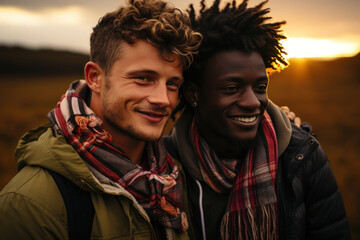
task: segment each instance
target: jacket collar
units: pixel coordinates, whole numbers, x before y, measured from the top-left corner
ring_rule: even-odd
[[[271,101],[269,101],[269,106],[268,104],[267,110],[268,114],[269,114],[274,126],[277,138],[278,144],[278,156],[280,156],[285,150],[289,144],[290,142],[292,132],[292,128],[291,123],[287,115],[276,105]]]
[[[122,195],[133,201],[134,205],[145,218],[150,222],[150,219],[145,211],[138,203],[134,196],[122,187],[120,185],[114,186],[110,184],[101,183],[90,171],[88,166],[73,148],[72,146],[68,144],[63,136],[55,133],[52,128],[52,124],[49,123],[33,130],[31,130],[20,139],[15,154],[18,170],[19,170],[28,165],[49,169],[60,174],[84,190],[91,192],[96,192],[117,195]]]

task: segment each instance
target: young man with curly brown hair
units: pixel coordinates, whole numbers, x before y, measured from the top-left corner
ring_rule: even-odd
[[[177,103],[179,89],[184,81],[182,71],[189,66],[201,40],[201,35],[190,29],[188,17],[162,0],[131,0],[128,5],[103,16],[93,31],[91,38],[91,58],[85,67],[85,80],[75,81],[56,106],[48,115],[49,123],[29,132],[20,140],[16,153],[19,172],[0,193],[0,237],[4,239],[188,239],[187,231],[188,225],[183,196],[183,180],[173,159],[168,155],[159,139],[162,135],[165,124]],[[86,222],[87,226],[73,227],[80,223]]]

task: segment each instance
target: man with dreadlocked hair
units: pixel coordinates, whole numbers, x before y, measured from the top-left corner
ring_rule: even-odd
[[[188,16],[163,0],[129,0],[126,5],[112,12],[105,14],[94,28],[90,38],[91,52],[90,61],[84,66],[85,79],[73,82],[58,104],[48,114],[49,123],[29,132],[20,140],[16,153],[19,172],[0,193],[0,239],[9,239],[188,239],[188,224],[183,194],[184,184],[180,171],[160,140],[166,123],[177,103],[179,89],[183,82],[183,70],[190,65],[201,41],[201,35],[191,29]]]
[[[235,1],[220,8],[220,0],[215,0],[211,7],[207,8],[202,0],[199,17],[191,4],[189,12],[193,28],[203,35],[203,41],[192,65],[184,74],[186,81],[183,94],[178,108],[182,113],[171,133],[163,140],[170,154],[181,162],[187,178],[189,204],[192,210],[192,228],[197,239],[350,239],[350,233],[343,202],[328,160],[318,141],[310,134],[294,124],[286,116],[267,96],[268,80],[268,71],[284,68],[288,64],[284,58],[285,51],[279,40],[285,39],[280,28],[285,22],[267,23],[272,18],[267,15],[270,10],[264,7],[266,1],[254,7],[248,7],[247,0],[238,5]]]

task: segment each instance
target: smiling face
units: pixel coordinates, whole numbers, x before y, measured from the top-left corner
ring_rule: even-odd
[[[174,61],[171,62],[167,61],[160,55],[160,51],[149,43],[143,41],[139,41],[133,44],[122,43],[119,59],[115,61],[109,73],[100,75],[102,79],[101,84],[97,92],[93,90],[93,95],[98,98],[95,101],[102,103],[97,105],[97,113],[104,121],[103,128],[110,132],[113,137],[124,141],[128,140],[153,141],[158,140],[161,136],[165,125],[172,111],[177,104],[179,88],[183,82],[182,69],[179,59],[173,55],[165,55],[166,59]]]
[[[227,142],[232,141],[250,141],[255,138],[261,117],[266,109],[268,102],[267,91],[268,79],[265,66],[262,58],[260,54],[256,52],[246,53],[239,51],[223,51],[210,58],[209,62],[204,70],[201,81],[201,85],[198,89],[198,105],[195,109],[195,114],[200,132],[204,139],[213,144],[219,143],[223,141]]]

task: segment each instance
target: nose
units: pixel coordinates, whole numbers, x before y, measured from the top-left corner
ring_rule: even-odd
[[[149,94],[148,101],[150,103],[158,106],[159,107],[166,107],[170,106],[170,102],[168,94],[168,89],[166,83],[158,82],[158,84],[155,84],[153,88],[151,89]]]
[[[261,103],[254,91],[252,87],[247,87],[241,92],[241,96],[236,104],[240,107],[244,109],[252,110],[260,108],[261,104]]]

